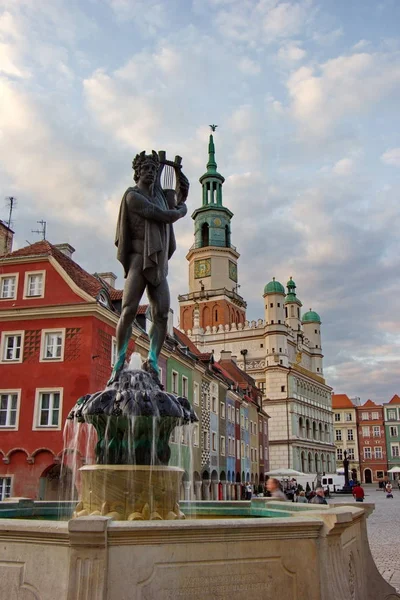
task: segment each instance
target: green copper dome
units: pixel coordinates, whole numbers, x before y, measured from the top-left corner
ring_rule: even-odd
[[[302,319],[302,323],[321,323],[321,320],[319,314],[314,311],[310,308],[310,310],[303,315]]]
[[[264,289],[264,294],[271,293],[276,293],[285,294],[285,290],[283,285],[279,282],[275,280],[275,277],[273,277],[273,280],[266,284],[265,288]]]
[[[285,298],[285,304],[294,303],[299,304],[297,305],[302,306],[302,303],[296,295],[296,285],[291,276],[289,280],[287,283],[287,288],[288,292]]]

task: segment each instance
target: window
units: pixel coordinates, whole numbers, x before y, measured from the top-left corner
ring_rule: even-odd
[[[44,296],[44,291],[45,271],[34,271],[25,273],[24,299],[34,297],[39,298]]]
[[[342,439],[342,431],[339,429],[337,429],[335,433],[336,433],[336,441],[341,441]]]
[[[215,432],[212,432],[212,451],[217,451],[217,436]]]
[[[243,441],[241,443],[241,457],[242,459],[245,458],[245,445]]]
[[[362,433],[363,437],[370,437],[370,427],[368,426],[363,426],[362,429]]]
[[[41,349],[41,361],[62,361],[64,357],[64,347],[65,329],[63,330],[42,330]]]
[[[391,409],[387,411],[388,419],[389,420],[396,420],[396,410]]]
[[[207,431],[203,431],[203,447],[205,450],[209,450],[209,434]]]
[[[371,448],[369,447],[364,447],[364,458],[367,459],[371,459]]]
[[[257,448],[254,448],[254,461],[257,462]]]
[[[236,458],[240,459],[240,440],[236,440]]]
[[[354,450],[353,448],[349,448],[347,451],[347,458],[350,460],[354,460]]]
[[[254,462],[254,454],[252,446],[250,450],[251,456],[251,462]]]
[[[193,401],[194,405],[199,406],[199,384],[195,382],[193,386]]]
[[[383,454],[382,451],[382,447],[375,447],[374,449],[374,453],[375,459],[382,459]]]
[[[391,444],[392,457],[399,457],[399,444]]]
[[[380,426],[374,426],[373,429],[373,436],[376,437],[380,437],[381,435]]]
[[[347,440],[349,441],[353,441],[354,439],[353,429],[348,429],[347,432]]]
[[[18,274],[9,274],[5,275],[0,275],[0,299],[11,300],[16,298],[17,285],[18,281]]]
[[[262,457],[262,445],[260,445],[259,448],[259,454],[261,460]]]
[[[343,450],[341,449],[337,449],[337,460],[343,460]]]
[[[246,416],[245,419],[245,428],[247,432],[249,429],[249,420]]]
[[[377,479],[383,479],[384,475],[384,472],[382,471],[377,471],[376,474]]]
[[[211,403],[212,409],[211,407],[212,411],[213,412],[217,414],[217,398],[214,396],[212,396]]]
[[[254,429],[254,435],[257,435],[257,422],[254,422],[253,431]]]
[[[264,434],[267,435],[268,431],[268,422],[266,421],[264,421]]]
[[[273,308],[273,303],[270,303],[270,308]]]
[[[47,428],[54,428],[61,429],[62,392],[62,390],[58,389],[56,390],[36,390],[36,400],[34,429]]]
[[[371,415],[371,419],[374,420],[378,420],[379,418],[379,412],[372,412]]]
[[[281,392],[285,392],[285,386],[283,386],[285,385],[281,386]]]
[[[340,422],[341,418],[341,417],[340,413],[335,413],[335,422]]]
[[[267,461],[268,459],[268,447],[264,447],[264,460]]]
[[[193,445],[197,447],[199,446],[199,425],[198,423],[194,423],[193,430]]]
[[[12,478],[10,477],[0,477],[0,501],[2,501],[7,498],[11,498],[11,492]]]
[[[369,413],[367,412],[362,412],[361,415],[361,420],[369,420]]]
[[[225,419],[225,404],[224,402],[220,402],[220,415],[221,419]]]
[[[178,373],[174,371],[172,371],[172,393],[177,394],[178,394]]]
[[[236,409],[236,424],[240,424],[240,413],[239,409]]]
[[[184,376],[182,376],[182,396],[186,398],[188,397],[188,378]]]
[[[4,391],[0,393],[0,428],[7,428],[18,429],[18,415],[20,390],[15,390],[13,391]]]
[[[225,436],[220,436],[220,452],[221,456],[225,456]]]
[[[246,444],[246,458],[249,458],[249,444]]]
[[[1,362],[22,362],[22,352],[24,332],[4,332],[2,337],[1,344]]]
[[[259,381],[257,384],[257,385],[259,389],[262,393],[264,396],[265,394],[265,381]]]
[[[241,417],[241,427],[244,428],[244,415],[242,412]]]
[[[114,366],[117,359],[117,345],[116,338],[113,337],[112,339],[111,352],[111,364],[112,368]]]
[[[281,306],[279,302],[277,303],[277,307],[280,307]]]
[[[390,426],[390,437],[397,437],[398,435],[398,427],[396,426]]]
[[[347,422],[352,421],[352,414],[350,413],[346,413],[345,417]]]

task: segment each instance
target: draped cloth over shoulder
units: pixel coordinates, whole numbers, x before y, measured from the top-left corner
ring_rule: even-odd
[[[143,273],[148,282],[156,286],[167,276],[168,270],[168,261],[176,249],[176,243],[172,224],[168,224],[149,219],[144,219],[144,240]],[[130,265],[130,259],[132,252],[132,242],[135,238],[131,228],[127,204],[127,196],[129,192],[137,193],[141,193],[137,187],[127,189],[122,199],[118,216],[115,241],[117,248],[117,258],[124,267],[124,276],[127,277]],[[168,209],[162,188],[156,188],[153,203],[160,208],[167,210]]]

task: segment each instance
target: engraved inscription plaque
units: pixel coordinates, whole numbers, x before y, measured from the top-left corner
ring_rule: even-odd
[[[155,564],[151,576],[138,584],[139,600],[203,600],[207,598],[241,600],[245,597],[263,598],[274,597],[276,590],[285,590],[285,600],[297,600],[297,594],[296,575],[288,571],[283,565],[280,557],[262,559],[244,559],[221,561],[203,561],[187,563],[175,563]]]

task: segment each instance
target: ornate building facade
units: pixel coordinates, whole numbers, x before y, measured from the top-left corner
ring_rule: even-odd
[[[347,450],[347,458],[349,461],[349,471],[352,477],[358,480],[360,477],[360,463],[359,448],[357,430],[357,416],[356,407],[351,400],[346,394],[334,394],[332,397],[332,406],[334,414],[334,432],[335,436],[334,440],[336,448],[338,466],[343,466],[344,451]]]
[[[213,136],[210,134],[207,172],[199,179],[202,186],[202,206],[193,212],[195,240],[186,257],[189,263],[189,292],[179,296],[180,312],[180,327],[202,352],[212,352],[218,360],[222,353],[229,353],[241,368],[254,378],[263,395],[263,407],[269,415],[270,468],[290,467],[315,476],[324,472],[334,472],[336,467],[331,396],[331,388],[326,384],[323,374],[323,358],[321,340],[321,321],[318,314],[311,310],[302,314],[302,304],[297,295],[295,281],[290,277],[286,288],[273,278],[264,288],[264,317],[250,322],[246,318],[246,302],[238,292],[238,252],[231,242],[231,228],[232,212],[223,205],[222,187],[224,179],[217,171]]]

